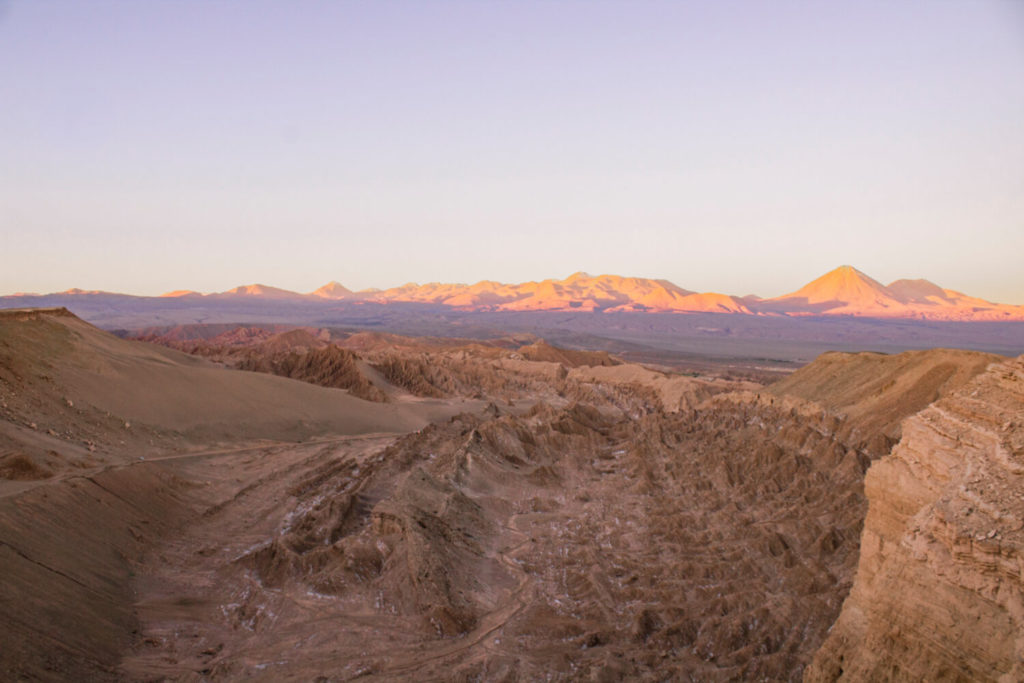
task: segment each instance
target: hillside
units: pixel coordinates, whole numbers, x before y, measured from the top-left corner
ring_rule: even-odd
[[[1005,357],[977,352],[946,349],[933,349],[925,351],[911,351],[893,355],[874,353],[826,353],[810,364],[772,385],[768,390],[777,395],[790,395],[817,402],[832,412],[846,417],[846,428],[851,432],[849,438],[880,456],[886,454],[900,438],[902,421],[940,398],[953,392],[993,363],[1005,361]]]
[[[426,402],[384,406],[363,401],[347,393],[269,375],[228,370],[208,361],[155,345],[123,340],[95,328],[62,309],[46,311],[0,311],[0,448],[6,453],[17,453],[47,470],[62,469],[72,464],[91,465],[141,449],[172,450],[224,440],[253,439],[299,439],[322,434],[399,433],[422,427],[442,407]]]

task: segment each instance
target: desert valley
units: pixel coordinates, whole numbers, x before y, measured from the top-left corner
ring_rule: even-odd
[[[923,682],[1024,682],[1024,4],[1020,0],[768,2],[755,0],[277,1],[0,0],[0,683],[312,682],[316,683]]]
[[[665,282],[579,276],[526,288],[494,285],[412,287],[356,297],[336,287],[323,302],[262,288],[208,296],[188,294],[153,300],[95,293],[6,297],[0,315],[0,555],[3,567],[0,668],[17,680],[881,680],[1018,680],[1024,673],[1022,552],[1024,548],[1024,367],[1023,308],[990,304],[924,283],[881,285],[851,268],[841,268],[780,301],[693,294]],[[814,352],[824,347],[850,348],[877,329],[889,331],[880,350]],[[729,303],[717,312],[685,309],[694,298]],[[941,336],[964,349],[918,348]],[[690,342],[704,333],[718,349]]]

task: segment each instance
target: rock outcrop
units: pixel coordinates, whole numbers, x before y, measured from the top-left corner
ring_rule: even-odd
[[[332,343],[323,347],[300,351],[292,350],[276,352],[271,351],[261,352],[260,348],[246,349],[235,357],[235,367],[240,370],[263,372],[298,380],[324,387],[346,389],[354,396],[370,401],[387,402],[387,395],[371,383],[362,372],[359,365],[360,357],[356,354]]]
[[[967,680],[1016,681],[1024,679],[1024,456],[1024,357],[995,365],[951,395],[935,403],[903,423],[903,438],[891,454],[875,463],[864,480],[869,504],[855,584],[836,624],[807,672],[806,681],[857,680]]]
[[[753,392],[721,393],[694,410],[637,414],[617,391],[560,409],[541,402],[525,414],[464,415],[404,437],[384,451],[360,460],[330,461],[291,485],[290,511],[275,536],[219,571],[227,594],[204,595],[198,603],[231,605],[245,614],[283,614],[280,595],[317,599],[317,609],[359,614],[359,623],[318,651],[265,656],[329,670],[332,661],[359,662],[382,680],[403,680],[413,674],[425,680],[673,680],[798,679],[835,618],[852,583],[865,504],[860,482],[870,459],[841,442],[842,422],[808,401]],[[236,648],[253,647],[248,635],[216,657],[217,671],[243,672]],[[273,629],[292,627],[266,624],[258,637],[280,646]],[[275,670],[282,678],[297,675],[296,663]],[[418,653],[425,649],[440,654],[426,662]]]

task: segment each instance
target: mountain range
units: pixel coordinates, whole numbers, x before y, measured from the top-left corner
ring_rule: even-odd
[[[684,289],[667,280],[607,275],[593,276],[580,271],[565,279],[509,284],[486,280],[474,284],[412,283],[384,290],[374,289],[353,291],[333,281],[312,292],[300,293],[259,284],[239,286],[224,292],[205,294],[189,290],[172,291],[161,296],[204,304],[227,300],[290,302],[416,303],[437,305],[464,311],[549,311],[604,312],[715,313],[780,316],[844,316],[949,321],[1024,321],[1024,306],[994,303],[941,287],[924,279],[899,279],[886,286],[852,266],[840,266],[791,293],[766,299],[751,295],[743,297]],[[31,294],[0,298],[0,304],[30,304]],[[92,296],[110,293],[71,290],[60,294],[74,296]]]

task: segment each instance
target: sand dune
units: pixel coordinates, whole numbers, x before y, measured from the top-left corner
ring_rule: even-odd
[[[0,312],[0,379],[4,380],[3,412],[7,419],[6,438],[20,443],[41,433],[77,447],[90,444],[120,451],[152,442],[167,448],[182,448],[191,443],[246,439],[298,439],[325,434],[344,435],[381,432],[404,433],[421,427],[437,415],[459,410],[456,406],[425,401],[383,405],[362,400],[340,389],[331,389],[266,374],[230,370],[209,361],[151,344],[124,340],[99,330],[63,310],[48,312]],[[26,435],[14,435],[12,423]]]

